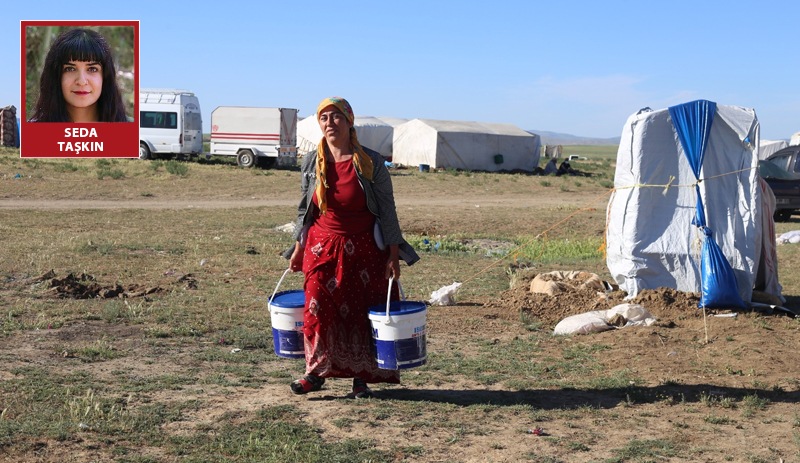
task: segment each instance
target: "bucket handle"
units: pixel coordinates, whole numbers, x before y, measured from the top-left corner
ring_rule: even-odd
[[[389,279],[388,289],[386,303],[386,313],[385,315],[386,319],[386,323],[388,323],[390,315],[390,301],[392,285],[394,278],[393,274]],[[400,280],[397,280],[398,288],[401,296],[401,300],[406,300],[405,296]]]
[[[271,297],[269,298],[268,303],[271,304],[273,299],[277,292],[282,282],[285,277],[291,270],[291,268],[287,268],[279,280],[273,292]]]

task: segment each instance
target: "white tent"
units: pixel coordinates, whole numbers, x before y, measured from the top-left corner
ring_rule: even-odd
[[[759,150],[758,159],[767,159],[771,155],[784,148],[788,147],[789,143],[785,140],[760,140],[759,146]]]
[[[382,117],[378,117],[378,119],[387,124],[393,127],[393,128],[398,126],[399,125],[409,121],[409,119],[405,118],[398,118],[394,117],[380,116]]]
[[[615,190],[610,199],[607,214],[607,265],[612,276],[630,298],[642,290],[666,287],[686,292],[702,292],[701,245],[708,244],[705,230],[709,231],[735,276],[735,288],[744,303],[751,302],[754,288],[782,301],[781,288],[778,282],[773,223],[774,195],[757,174],[759,123],[753,110],[707,102],[714,111],[707,111],[705,152],[699,158],[699,184],[695,176],[691,161],[681,137],[686,137],[686,132],[679,132],[668,109],[653,111],[648,108],[630,116],[624,126],[618,151],[615,178]],[[698,216],[698,191],[702,200],[703,219],[708,228],[702,230],[694,225]],[[692,102],[672,108],[687,107]]]
[[[392,149],[393,127],[389,124],[378,118],[369,116],[355,116],[354,125],[359,141],[361,145],[376,151],[386,158],[391,158],[392,154]],[[313,115],[300,120],[297,125],[298,152],[303,155],[311,151],[315,150],[323,135],[315,115]]]
[[[541,141],[539,136],[525,131],[513,125],[459,121],[449,121],[422,119],[413,119],[394,128],[393,153],[393,163],[411,166],[426,164],[433,168],[449,168],[488,171],[514,170],[533,171],[539,162]]]

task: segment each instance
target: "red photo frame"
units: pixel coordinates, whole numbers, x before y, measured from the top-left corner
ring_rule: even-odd
[[[21,95],[22,107],[20,121],[20,157],[27,158],[138,158],[139,154],[139,21],[109,20],[65,21],[23,21],[21,25]],[[39,122],[31,121],[38,92],[40,75],[34,75],[28,64],[35,54],[41,50],[41,40],[37,50],[29,49],[28,38],[37,32],[33,28],[51,28],[62,32],[64,27],[71,28],[83,27],[97,30],[101,35],[112,31],[121,32],[125,38],[114,43],[130,43],[131,50],[117,50],[111,45],[112,53],[132,53],[132,69],[117,69],[117,81],[124,98],[128,100],[126,106],[127,122],[88,122],[84,123],[62,122]],[[48,38],[53,39],[56,34],[50,34]],[[38,62],[43,62],[44,57],[40,57]]]

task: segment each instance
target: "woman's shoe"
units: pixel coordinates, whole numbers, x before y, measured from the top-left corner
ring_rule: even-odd
[[[321,390],[325,382],[325,378],[312,375],[305,375],[303,378],[293,381],[290,386],[293,393],[299,395]]]
[[[353,383],[353,390],[349,397],[357,399],[368,399],[374,397],[373,391],[369,388],[364,380],[358,378],[354,378]]]

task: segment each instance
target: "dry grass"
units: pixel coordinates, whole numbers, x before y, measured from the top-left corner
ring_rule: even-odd
[[[798,321],[787,317],[745,314],[735,319],[711,319],[713,342],[702,345],[703,325],[696,312],[672,311],[659,326],[573,338],[550,337],[552,317],[524,319],[519,307],[502,303],[512,267],[526,264],[545,271],[580,267],[607,277],[602,258],[578,259],[567,252],[546,261],[492,252],[533,242],[596,241],[603,237],[610,164],[606,158],[583,162],[593,176],[549,178],[549,187],[530,175],[395,170],[393,176],[401,222],[409,238],[447,243],[449,252],[425,252],[419,265],[403,268],[403,285],[410,300],[425,300],[433,290],[457,280],[464,283],[457,306],[429,309],[429,364],[403,374],[404,387],[377,388],[382,399],[365,402],[346,401],[346,381],[330,381],[322,395],[298,398],[288,393],[287,382],[302,372],[302,362],[274,356],[266,300],[287,264],[279,255],[292,239],[275,228],[292,220],[299,191],[297,170],[244,170],[218,161],[184,163],[186,169],[142,161],[25,161],[8,149],[0,151],[0,307],[3,332],[0,342],[0,461],[51,462],[382,461],[792,461],[800,455]],[[60,298],[41,275],[51,270],[59,277],[89,275],[104,288],[117,285],[135,297]],[[778,247],[781,281],[792,304],[800,297],[800,250],[789,245]],[[797,228],[798,220],[777,225],[778,233]],[[284,287],[299,287],[299,275],[288,276]],[[115,178],[97,174],[104,169],[122,173]]]

